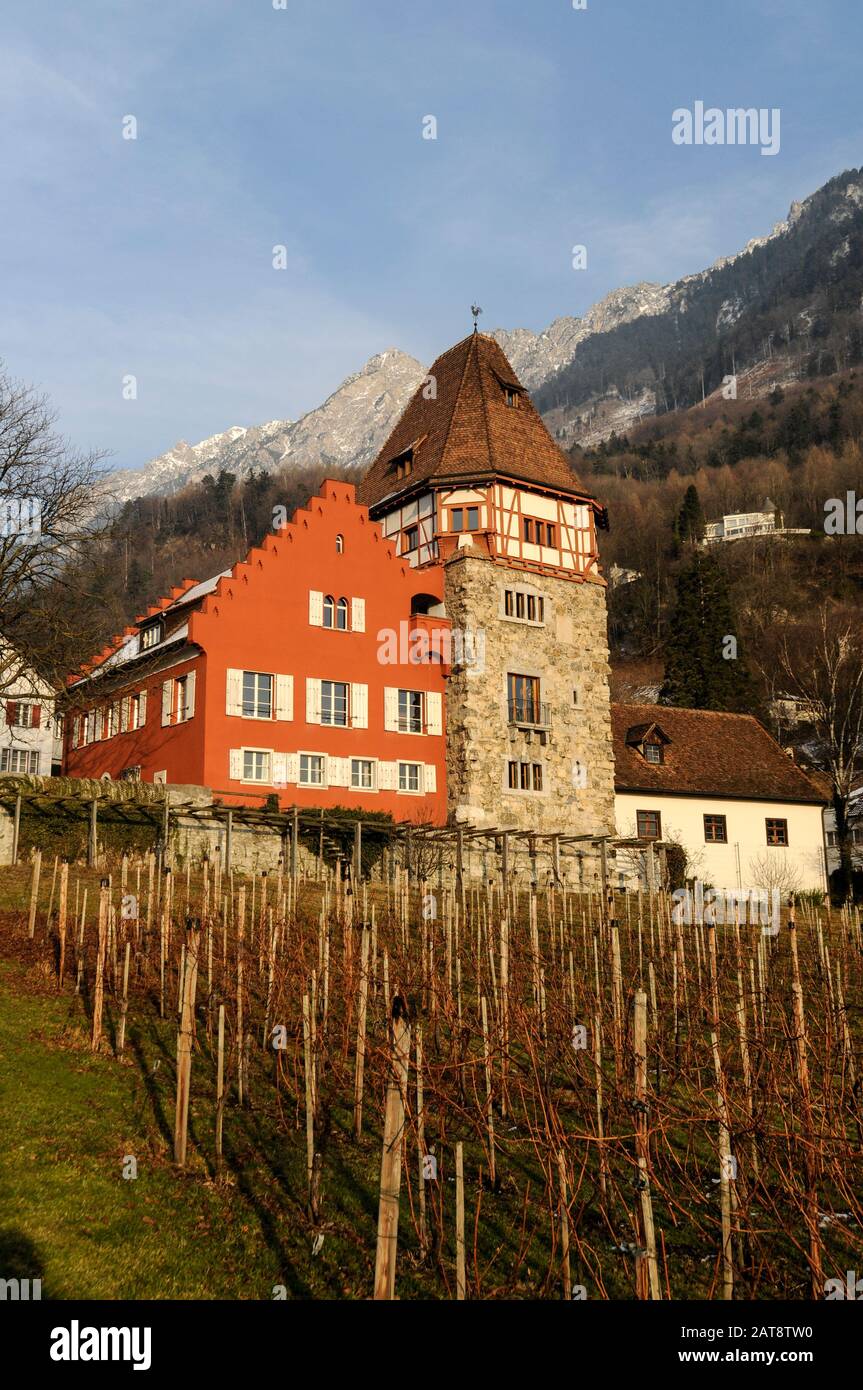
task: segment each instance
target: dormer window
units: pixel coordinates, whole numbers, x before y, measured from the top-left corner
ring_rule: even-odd
[[[645,762],[653,766],[661,766],[664,762],[664,749],[670,742],[669,738],[657,723],[635,725],[628,730],[626,740],[627,746],[636,750]]]
[[[513,408],[518,408],[519,402],[519,395],[517,391],[510,387],[504,387],[506,406]]]
[[[139,642],[141,651],[147,650],[159,644],[162,639],[162,623],[159,621],[141,629]]]
[[[411,475],[413,464],[413,446],[394,458],[391,465],[399,481]]]

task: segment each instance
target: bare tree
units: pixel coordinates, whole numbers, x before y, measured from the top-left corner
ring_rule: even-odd
[[[76,452],[55,430],[55,417],[44,397],[0,371],[0,694],[10,690],[30,668],[56,683],[89,652],[86,643],[92,606],[82,594],[80,603],[55,604],[49,600],[66,565],[96,543],[104,523],[97,520],[101,454]]]
[[[780,637],[777,659],[788,691],[800,696],[808,705],[816,732],[823,746],[826,767],[831,779],[840,865],[840,884],[844,897],[851,892],[852,846],[848,815],[849,798],[863,776],[863,635],[858,614],[824,603],[810,622],[786,626]]]

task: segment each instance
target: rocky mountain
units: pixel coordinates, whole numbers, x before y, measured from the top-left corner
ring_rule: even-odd
[[[668,285],[641,283],[613,291],[579,317],[559,317],[543,332],[497,329],[494,333],[561,445],[592,445],[627,430],[649,415],[691,406],[722,388],[730,376],[752,397],[804,376],[828,374],[863,359],[863,170],[840,175],[801,203],[796,203],[771,232],[705,270]],[[193,445],[183,441],[139,470],[110,475],[111,492],[121,501],[148,494],[168,494],[223,468],[243,478],[253,471],[328,463],[364,469],[378,451],[425,372],[418,360],[394,348],[375,356],[339,386],[325,402],[296,421],[276,420],[259,426],[238,426]]]
[[[243,478],[253,471],[273,471],[291,464],[353,465],[362,471],[373,458],[426,372],[416,359],[394,348],[373,356],[360,371],[350,376],[319,406],[295,421],[277,420],[253,427],[236,426],[192,446],[183,440],[139,470],[118,471],[110,476],[109,486],[112,497],[121,502],[148,494],[167,495],[224,469]]]
[[[767,236],[751,241],[743,251],[664,288],[652,306],[581,338],[568,364],[558,365],[533,388],[535,403],[561,444],[591,445],[626,430],[648,415],[692,407],[721,389],[755,398],[792,381],[829,374],[863,363],[863,169],[838,176],[801,203],[793,204],[788,216]]]

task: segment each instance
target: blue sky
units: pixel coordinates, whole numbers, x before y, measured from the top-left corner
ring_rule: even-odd
[[[863,164],[863,111],[859,97],[863,6],[856,0],[590,0],[581,12],[568,0],[287,0],[283,10],[261,0],[5,0],[0,96],[4,205],[0,226],[0,351],[8,371],[50,394],[63,432],[78,446],[109,450],[114,466],[137,467],[182,437],[192,442],[230,426],[296,416],[313,407],[376,351],[396,346],[426,361],[469,331],[472,300],[484,306],[483,327],[543,329],[555,316],[578,314],[614,287],[643,280],[671,281],[739,248],[836,172]],[[672,111],[700,100],[709,105],[781,108],[781,150],[773,159],[750,147],[680,147],[671,142]],[[588,270],[573,271],[570,252],[576,243],[588,246]],[[288,247],[287,270],[272,269],[272,247]],[[122,380],[137,376],[138,399],[123,400]],[[126,115],[137,119],[138,139],[121,138]],[[437,140],[421,138],[426,115],[437,119]]]

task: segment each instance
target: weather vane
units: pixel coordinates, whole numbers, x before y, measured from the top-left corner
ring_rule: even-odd
[[[474,322],[474,331],[477,332],[477,326],[478,318],[483,312],[481,307],[477,305],[471,305],[471,311]]]

